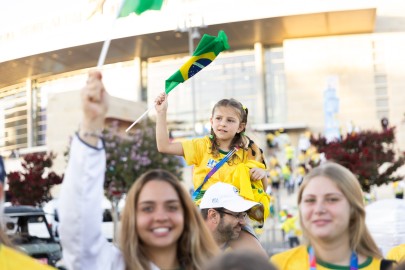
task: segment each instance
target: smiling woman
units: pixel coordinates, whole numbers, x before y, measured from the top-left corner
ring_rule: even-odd
[[[121,233],[121,247],[126,264],[132,267],[127,269],[147,269],[151,262],[161,269],[200,269],[206,261],[215,255],[218,249],[210,233],[204,224],[201,216],[194,205],[187,192],[175,176],[164,170],[152,170],[144,174],[137,179],[127,195],[127,202],[123,211]],[[137,230],[134,230],[134,223]]]
[[[105,90],[102,81],[102,75],[98,72],[91,72],[86,85],[82,91],[83,120],[80,126],[80,131],[74,136],[70,149],[69,160],[59,199],[60,225],[60,236],[63,247],[63,259],[68,269],[143,270],[175,269],[182,270],[200,270],[204,263],[217,254],[218,248],[211,234],[206,227],[200,214],[194,205],[188,193],[177,178],[166,170],[151,170],[140,176],[135,182],[128,192],[121,222],[121,237],[117,245],[108,242],[102,234],[101,225],[103,211],[101,204],[103,197],[103,185],[106,167],[106,159],[104,145],[101,138],[94,135],[96,131],[102,130],[108,106],[108,95]]]
[[[301,246],[273,256],[271,260],[278,266],[280,270],[301,269],[360,269],[369,270],[390,269],[381,267],[387,265],[369,232],[365,223],[365,211],[362,191],[359,183],[355,176],[346,168],[333,162],[326,162],[308,173],[300,187],[298,198],[300,221],[303,233],[309,242],[309,246]]]

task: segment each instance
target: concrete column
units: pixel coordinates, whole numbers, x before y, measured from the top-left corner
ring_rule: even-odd
[[[33,99],[32,86],[32,82],[30,78],[27,78],[26,83],[26,88],[27,108],[27,148],[29,148],[33,147]]]
[[[142,101],[142,61],[140,57],[135,57],[133,61],[134,65],[134,69],[135,83],[134,89],[135,93],[135,102],[139,102]]]
[[[266,108],[266,99],[267,101],[266,94],[265,74],[264,61],[264,49],[262,43],[258,42],[254,44],[255,60],[256,79],[257,83],[256,82],[257,92],[257,107],[255,117],[255,123],[268,123],[268,118]]]

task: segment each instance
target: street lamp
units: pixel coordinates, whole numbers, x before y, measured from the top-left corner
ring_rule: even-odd
[[[196,24],[191,14],[188,14],[187,18],[184,21],[183,27],[178,27],[177,31],[184,32],[188,32],[189,52],[190,56],[192,56],[194,51],[194,40],[196,39],[200,39],[201,36],[198,29],[202,27],[205,27],[203,17],[201,17],[201,20],[199,24]],[[196,128],[196,102],[195,87],[195,83],[193,79],[190,82],[190,88],[192,103],[192,132],[195,137],[197,135]]]
[[[194,138],[197,134],[196,133],[196,105],[195,84],[193,78],[190,83],[191,90],[192,106],[192,124]],[[200,34],[197,28],[195,27],[189,27],[188,29],[189,49],[190,56],[192,56],[194,51],[194,39],[198,39],[200,38]]]

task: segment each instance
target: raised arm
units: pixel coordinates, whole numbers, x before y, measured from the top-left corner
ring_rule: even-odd
[[[90,71],[87,82],[85,87],[81,90],[82,110],[83,113],[82,120],[80,127],[80,131],[79,135],[82,140],[88,144],[93,146],[97,146],[99,139],[98,135],[101,135],[101,131],[103,130],[104,126],[105,117],[108,110],[108,94],[106,91],[102,82],[102,76],[100,72],[96,71]]]
[[[106,159],[103,143],[100,137],[108,107],[108,95],[105,90],[99,72],[90,72],[86,85],[82,90],[81,94],[83,115],[79,133],[75,134],[70,147],[69,160],[59,198],[59,211],[61,224],[59,229],[63,251],[64,261],[68,269],[114,269],[114,262],[119,255],[119,251],[106,240],[101,231],[103,187]]]
[[[184,156],[183,148],[180,142],[174,143],[170,142],[167,125],[167,110],[168,106],[167,97],[168,97],[165,93],[161,93],[155,100],[155,108],[157,113],[156,126],[156,139],[158,151],[162,153],[176,155],[180,156]]]

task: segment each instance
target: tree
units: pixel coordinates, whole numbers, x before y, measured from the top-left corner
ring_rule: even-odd
[[[58,175],[50,169],[56,156],[52,153],[34,153],[25,155],[21,163],[23,170],[10,172],[7,176],[9,188],[9,192],[12,204],[16,205],[24,205],[41,206],[42,203],[47,202],[52,199],[50,191],[53,186],[62,183],[63,177]]]
[[[123,134],[118,131],[117,122],[114,122],[113,125],[104,132],[104,136],[106,155],[106,170],[104,186],[106,195],[108,199],[112,200],[115,196],[119,196],[127,191],[138,177],[145,172],[151,169],[155,169],[159,168],[168,170],[182,180],[182,168],[183,166],[181,158],[176,156],[163,154],[158,152],[156,143],[155,124],[151,120],[146,120],[135,129],[135,131],[129,134]]]
[[[356,175],[364,191],[368,193],[373,185],[380,186],[387,183],[400,180],[404,177],[396,174],[396,172],[404,163],[404,152],[398,153],[394,150],[395,136],[395,127],[384,129],[382,132],[368,130],[355,133],[351,133],[344,136],[339,140],[327,142],[326,138],[320,135],[319,138],[311,137],[311,142],[317,149],[319,153],[324,153],[327,160],[332,160],[344,166]]]

